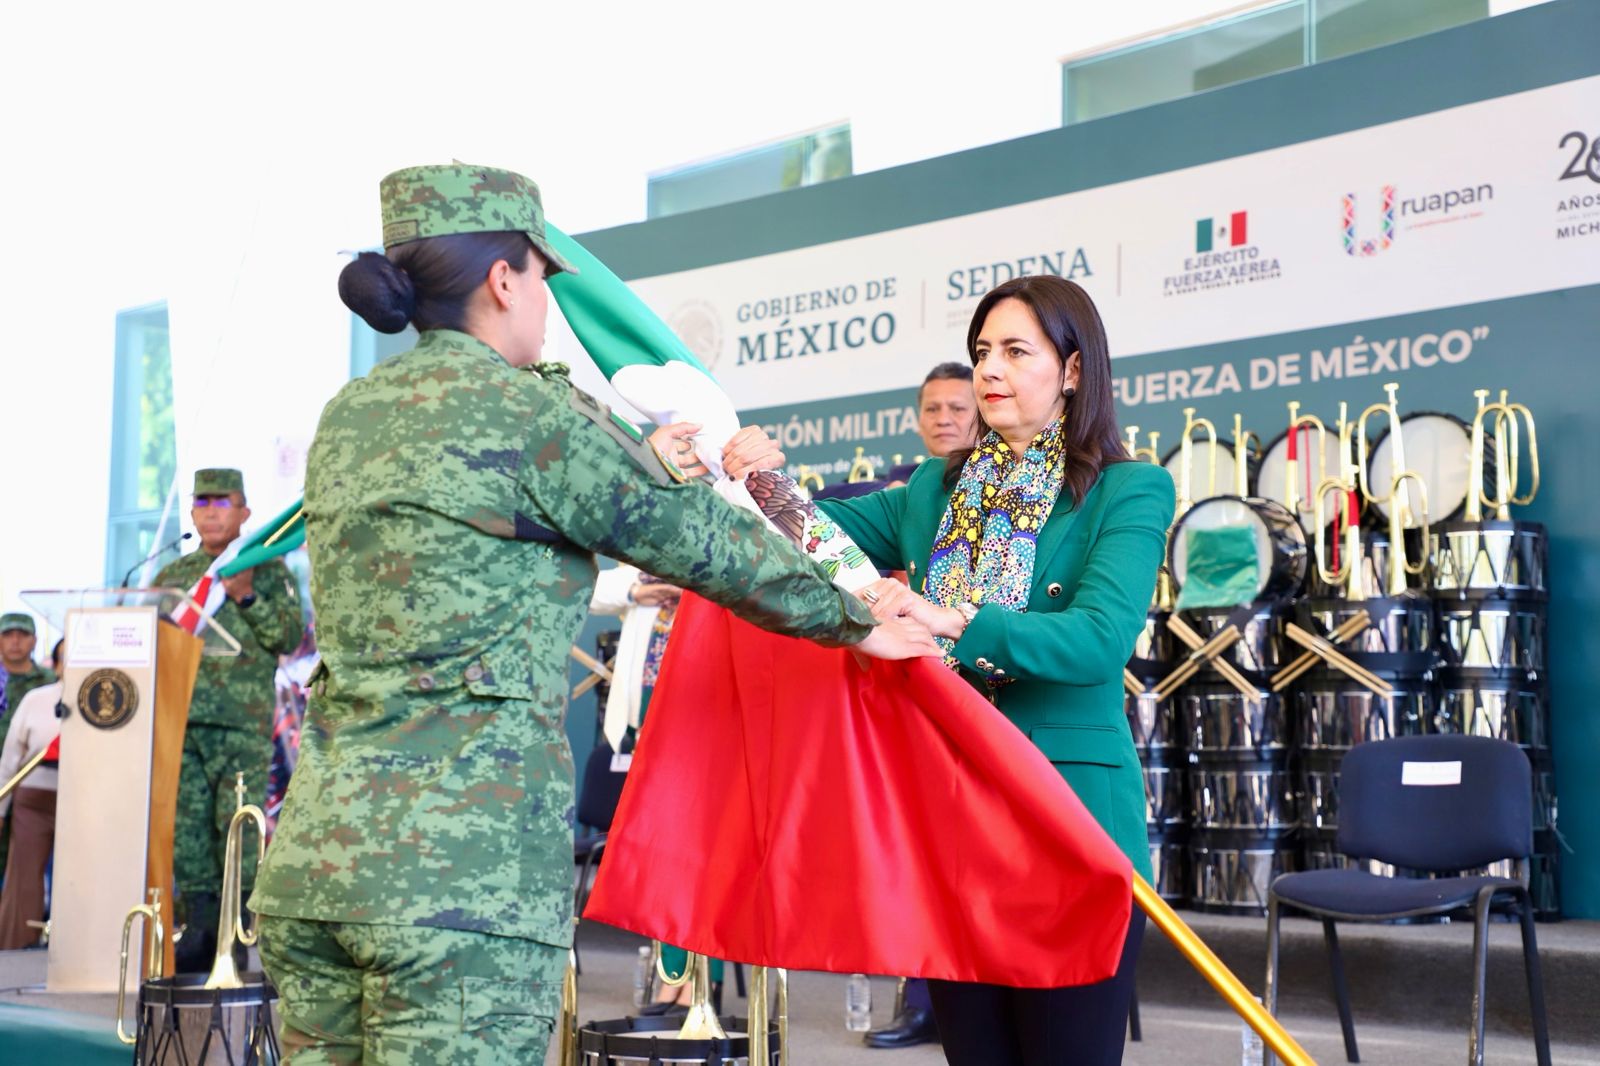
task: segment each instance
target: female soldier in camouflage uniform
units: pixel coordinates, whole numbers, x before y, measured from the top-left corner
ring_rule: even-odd
[[[376,329],[397,333],[409,320],[422,332],[418,346],[345,386],[325,409],[308,460],[305,507],[322,665],[314,676],[301,760],[250,906],[261,916],[261,957],[281,996],[285,1052],[298,1063],[543,1063],[572,932],[570,898],[573,767],[563,728],[567,649],[582,624],[601,551],[701,594],[770,629],[894,658],[937,651],[923,628],[883,624],[752,514],[736,511],[567,381],[564,366],[541,363],[548,275],[568,268],[548,247],[537,186],[513,172],[455,165],[404,169],[381,183],[386,255],[364,254],[341,275],[341,296]]]

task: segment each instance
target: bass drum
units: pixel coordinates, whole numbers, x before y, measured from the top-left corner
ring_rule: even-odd
[[[1400,424],[1406,469],[1417,472],[1426,486],[1430,524],[1459,518],[1463,513],[1469,492],[1476,488],[1470,471],[1471,435],[1470,424],[1449,413],[1417,412],[1401,417]],[[1376,495],[1387,496],[1391,479],[1394,440],[1387,428],[1369,450],[1367,468],[1363,473]],[[1410,482],[1402,490],[1409,495],[1410,515],[1406,528],[1420,528],[1422,514],[1421,501]],[[1485,442],[1482,485],[1493,485],[1495,466],[1492,435]],[[1375,506],[1387,525],[1391,504],[1381,503]]]
[[[1338,433],[1330,432],[1321,435],[1322,465],[1318,465],[1315,452],[1319,435],[1312,429],[1302,426],[1295,433],[1295,448],[1297,459],[1298,486],[1295,495],[1300,502],[1294,510],[1303,530],[1309,535],[1314,534],[1315,526],[1312,495],[1318,482],[1324,477],[1336,477],[1342,468],[1340,462]],[[1288,466],[1290,447],[1290,430],[1285,430],[1269,443],[1263,453],[1257,469],[1253,490],[1255,496],[1271,500],[1287,507],[1289,499]],[[1331,518],[1340,502],[1339,494],[1330,490],[1324,494],[1323,515]]]
[[[1297,594],[1304,583],[1307,569],[1307,550],[1305,532],[1282,504],[1264,498],[1223,495],[1198,502],[1178,519],[1169,538],[1169,569],[1179,593],[1188,574],[1188,538],[1193,531],[1245,526],[1252,531],[1257,554],[1257,576],[1254,600],[1282,600]]]
[[[1232,444],[1221,439],[1213,446],[1209,440],[1195,440],[1192,446],[1191,495],[1193,502],[1235,493],[1238,487],[1238,459]],[[1182,442],[1162,459],[1162,465],[1172,477],[1175,486],[1181,491]],[[1247,486],[1256,461],[1255,457],[1247,451],[1245,457]],[[1213,453],[1215,457],[1214,477],[1212,466]]]

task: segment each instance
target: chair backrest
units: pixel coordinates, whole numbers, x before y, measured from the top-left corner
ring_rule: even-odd
[[[586,762],[575,813],[577,823],[604,832],[608,832],[615,813],[627,774],[612,770],[613,750],[603,739],[591,751]]]
[[[1341,853],[1423,871],[1455,871],[1473,869],[1509,858],[1524,859],[1532,852],[1531,770],[1527,757],[1514,743],[1491,738],[1461,735],[1432,735],[1396,738],[1357,745],[1346,754],[1341,765],[1337,843]]]

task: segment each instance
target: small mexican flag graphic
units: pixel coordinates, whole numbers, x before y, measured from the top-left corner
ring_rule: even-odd
[[[1195,251],[1199,253],[1208,252],[1218,245],[1237,247],[1247,243],[1247,212],[1241,211],[1219,219],[1207,218],[1198,220],[1196,224],[1196,242]]]

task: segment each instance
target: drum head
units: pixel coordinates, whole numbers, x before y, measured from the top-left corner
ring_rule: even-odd
[[[1315,452],[1319,435],[1313,430],[1302,427],[1298,435],[1297,462],[1298,497],[1302,509],[1296,515],[1303,530],[1310,534],[1315,532],[1312,494],[1316,485],[1325,477],[1337,477],[1340,471],[1338,434],[1330,431],[1322,436],[1322,464],[1318,463]],[[1254,494],[1287,506],[1289,497],[1287,481],[1289,442],[1289,433],[1285,429],[1266,449],[1257,471]],[[1338,493],[1330,491],[1324,494],[1323,513],[1330,523],[1339,503]]]
[[[1193,500],[1202,500],[1221,495],[1231,494],[1236,491],[1237,466],[1233,448],[1228,442],[1219,440],[1214,446],[1207,440],[1194,440],[1192,447],[1192,463],[1190,493]],[[1165,456],[1162,464],[1172,477],[1181,492],[1182,448],[1181,444]],[[1211,465],[1213,453],[1215,457],[1215,477],[1213,482]]]
[[[1183,517],[1174,531],[1171,546],[1171,570],[1181,588],[1188,575],[1188,531],[1243,526],[1250,528],[1256,546],[1258,595],[1273,569],[1273,547],[1271,531],[1259,510],[1251,505],[1246,499],[1234,496],[1218,496],[1198,502]]]
[[[1419,412],[1401,417],[1401,428],[1405,468],[1416,472],[1426,485],[1429,521],[1436,522],[1456,517],[1463,512],[1469,491],[1471,439],[1469,425],[1456,416],[1443,413]],[[1366,476],[1374,495],[1387,496],[1390,488],[1394,441],[1386,430],[1369,451]],[[1403,491],[1407,492],[1410,513],[1407,528],[1420,528],[1422,511],[1420,493],[1408,482]],[[1390,514],[1390,504],[1376,505],[1386,520]],[[1490,438],[1486,442],[1486,455],[1492,454],[1493,442]]]

